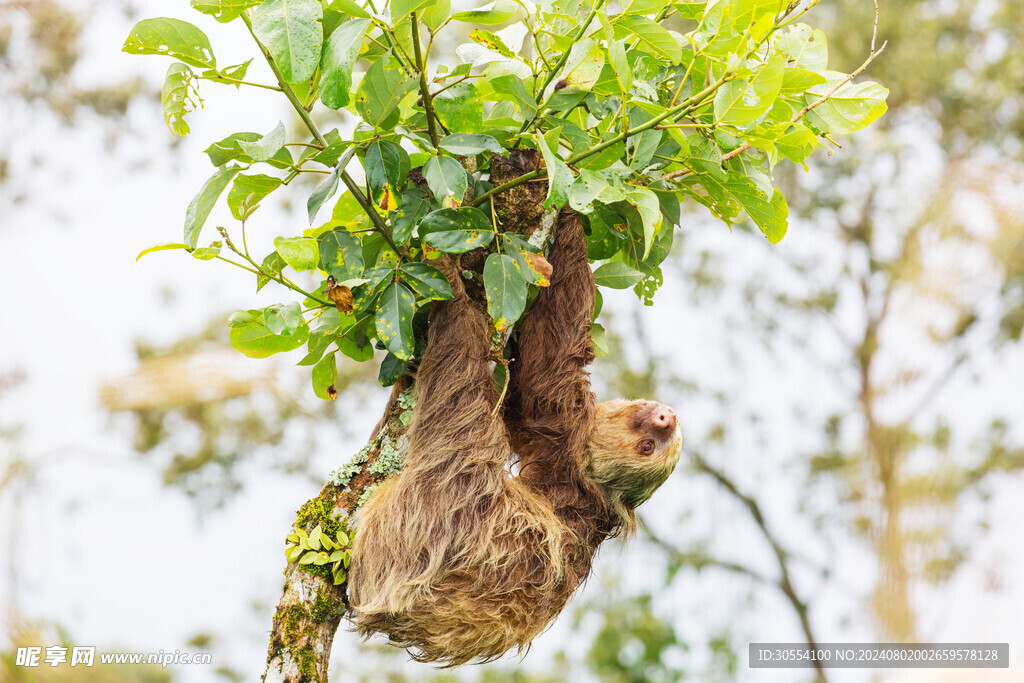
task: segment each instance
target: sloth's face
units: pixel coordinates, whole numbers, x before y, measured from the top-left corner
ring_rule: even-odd
[[[671,473],[679,459],[681,448],[681,434],[675,412],[671,408],[655,402],[618,399],[597,404],[594,432],[590,440],[591,461],[587,472],[604,487],[611,500],[632,509],[646,501]]]

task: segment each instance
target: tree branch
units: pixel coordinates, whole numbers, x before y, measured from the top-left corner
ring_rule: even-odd
[[[769,529],[759,505],[755,499],[741,492],[736,484],[725,474],[712,466],[698,454],[694,453],[692,457],[697,470],[710,475],[735,498],[742,503],[755,522],[774,553],[780,573],[779,579],[773,582],[786,597],[797,614],[808,645],[812,648],[816,646],[817,640],[810,625],[808,605],[797,594],[792,582],[789,567],[789,555]],[[824,683],[828,680],[819,661],[815,661],[818,680]]]
[[[419,35],[419,24],[415,10],[411,15],[411,29],[416,63],[415,66],[419,73],[420,90],[426,115],[429,134],[435,148],[439,148],[439,139],[436,127],[436,114],[433,108],[431,95],[429,89],[426,67],[421,50]]]
[[[283,591],[274,615],[263,683],[326,683],[333,638],[347,609],[346,582],[334,586],[330,565],[299,564],[291,561],[286,567]],[[360,505],[372,492],[374,488],[396,472],[395,462],[404,460],[407,443],[406,434],[413,410],[411,381],[404,377],[395,386],[384,415],[365,446],[351,462],[335,471],[318,496],[308,501],[299,509],[291,533],[298,529],[308,533],[319,525],[326,535],[336,537],[339,530],[353,538],[353,530],[349,521]]]

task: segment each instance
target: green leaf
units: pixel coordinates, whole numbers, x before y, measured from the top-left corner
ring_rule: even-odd
[[[659,201],[654,192],[644,187],[631,186],[626,193],[626,200],[636,207],[642,218],[643,225],[644,245],[643,258],[647,258],[653,244],[654,238],[662,225],[662,215]]]
[[[291,545],[286,550],[286,560],[291,563],[298,561],[304,552],[305,552],[303,548],[298,545]]]
[[[265,358],[277,353],[294,350],[307,342],[309,333],[307,324],[303,321],[295,331],[289,336],[274,334],[262,321],[262,315],[260,311],[254,313],[260,313],[259,317],[251,322],[241,324],[231,327],[229,336],[232,347],[251,358]]]
[[[337,396],[337,391],[334,386],[337,380],[337,364],[334,351],[324,356],[314,367],[312,371],[312,382],[315,395],[319,398],[326,400],[334,400]]]
[[[281,179],[261,174],[251,175],[239,174],[234,180],[227,197],[227,203],[233,216],[237,219],[241,220],[250,214],[260,201],[282,184]]]
[[[534,118],[537,112],[537,107],[535,98],[526,87],[522,79],[516,75],[510,74],[490,80],[490,84],[496,93],[510,97],[515,103],[527,120]]]
[[[438,201],[446,208],[454,208],[459,206],[462,202],[468,186],[468,176],[465,168],[453,158],[433,156],[423,165],[422,172],[430,190]]]
[[[377,129],[388,128],[389,118],[405,95],[417,86],[417,79],[406,76],[403,70],[396,65],[388,65],[388,58],[380,58],[370,66],[360,84],[355,97],[355,107],[365,122]]]
[[[826,69],[828,55],[827,40],[825,34],[819,30],[815,30],[805,24],[799,23],[788,27],[785,31],[780,32],[775,39],[774,44],[776,52],[786,56],[791,66],[816,72]]]
[[[669,0],[627,0],[623,5],[622,11],[629,14],[636,15],[653,14],[658,12],[669,4]]]
[[[568,167],[552,150],[552,145],[557,150],[557,142],[561,133],[561,128],[557,128],[544,135],[537,135],[538,146],[542,153],[548,173],[548,193],[543,207],[561,209],[568,201],[568,192],[574,180],[572,173]]]
[[[332,168],[328,176],[318,185],[310,196],[307,201],[307,212],[310,225],[314,222],[315,217],[322,204],[332,197],[337,190],[340,178],[340,171],[344,164],[340,164]]]
[[[322,7],[318,0],[266,0],[257,7],[252,17],[253,31],[260,42],[270,53],[288,84],[307,81],[312,75],[320,62],[321,47],[323,42]]]
[[[240,169],[241,167],[233,165],[219,168],[206,182],[187,207],[184,228],[184,241],[192,250],[196,247],[202,228],[218,198]]]
[[[274,241],[275,249],[285,262],[295,270],[299,272],[311,270],[317,267],[319,260],[318,244],[315,239],[302,237],[298,238],[292,238],[276,237]]]
[[[622,190],[612,185],[602,176],[588,169],[582,168],[579,176],[573,183],[570,189],[568,200],[570,205],[573,209],[582,213],[591,213],[594,208],[593,201],[598,201],[604,204],[610,204],[616,201],[624,201],[627,197]]]
[[[358,278],[362,276],[364,268],[364,262],[361,242],[357,237],[342,229],[336,229],[326,233],[319,238],[320,268],[335,278],[338,283],[354,278]]]
[[[160,17],[142,20],[135,25],[124,43],[122,51],[132,54],[154,54],[172,56],[191,66],[216,69],[216,61],[208,38],[200,29],[190,23],[171,18]]]
[[[591,341],[594,347],[595,357],[600,358],[608,355],[609,351],[605,328],[601,324],[593,323],[590,330]]]
[[[165,123],[172,132],[182,137],[191,132],[184,118],[185,114],[195,110],[197,103],[201,106],[201,101],[195,88],[191,83],[195,76],[194,72],[186,65],[179,62],[171,63],[167,71],[161,93],[161,99]]]
[[[801,123],[797,122],[790,126],[788,131],[774,141],[775,149],[786,158],[794,163],[802,163],[818,145],[818,139],[811,130]]]
[[[379,369],[378,380],[382,387],[388,387],[393,385],[401,376],[405,371],[409,364],[409,360],[402,360],[393,354],[389,352],[383,360]]]
[[[482,121],[483,101],[479,98],[477,89],[474,85],[467,83],[460,83],[445,90],[433,99],[433,104],[436,112],[448,130],[456,130],[469,133],[482,131],[484,127]]]
[[[605,62],[604,50],[588,37],[573,45],[565,65],[561,72],[550,87],[553,89],[548,100],[548,105],[554,107],[559,97],[566,95],[590,91],[598,80]]]
[[[305,553],[299,560],[299,564],[302,565],[315,563],[318,559],[318,554],[315,550],[310,550]]]
[[[263,310],[265,325],[274,335],[289,336],[305,324],[300,305],[295,302],[287,304],[275,304],[267,307]]]
[[[373,141],[368,147],[364,160],[364,169],[372,201],[383,210],[387,212],[395,210],[399,205],[397,189],[402,179],[402,166],[403,150],[396,144],[392,142],[378,139]]]
[[[398,358],[407,361],[412,357],[414,346],[412,323],[414,313],[415,295],[402,283],[392,283],[384,290],[378,303],[375,320],[378,339],[384,344],[386,348]]]
[[[202,13],[213,16],[218,22],[225,23],[234,19],[245,9],[260,4],[261,0],[191,0],[191,7]]]
[[[537,269],[546,261],[538,249],[519,236],[511,233],[502,233],[503,248],[506,254],[514,260],[527,282],[542,287],[550,286],[550,272]]]
[[[494,0],[494,1],[474,10],[459,12],[452,15],[452,19],[463,22],[484,25],[498,25],[510,20],[517,12],[519,7],[514,0]]]
[[[748,79],[730,81],[721,86],[716,94],[714,102],[715,117],[718,122],[739,127],[747,127],[768,111],[773,105],[781,90],[784,74],[785,58],[777,55],[767,62],[762,69]]]
[[[501,38],[492,32],[481,29],[474,29],[468,33],[468,38],[490,50],[510,59],[516,59],[515,53],[507,46]]]
[[[620,261],[612,261],[601,266],[594,272],[595,283],[599,286],[603,286],[615,289],[626,289],[638,283],[645,277],[643,273]]]
[[[667,60],[675,64],[680,64],[682,52],[680,44],[667,29],[648,18],[623,13],[617,16],[614,21],[614,26],[637,38],[637,49]]]
[[[390,12],[392,25],[396,25],[403,19],[407,17],[414,11],[418,13],[431,4],[433,0],[390,0]]]
[[[286,132],[283,123],[279,122],[275,128],[255,141],[249,141],[242,139],[238,139],[238,145],[243,152],[251,159],[256,162],[267,161],[273,157],[284,145]]]
[[[411,237],[416,223],[427,213],[431,210],[433,203],[422,189],[410,187],[402,192],[399,212],[393,219],[393,239],[399,244],[407,242]]]
[[[431,212],[423,218],[419,227],[420,233],[426,243],[448,253],[461,253],[490,244],[494,237],[492,225],[486,214],[479,209],[470,207],[455,209],[446,208]]]
[[[488,302],[488,313],[492,319],[497,330],[503,331],[512,327],[522,314],[525,308],[528,289],[526,281],[517,263],[509,256],[502,254],[491,254],[486,260],[483,272],[484,284]]]
[[[188,244],[180,243],[168,243],[153,246],[143,250],[137,256],[136,261],[137,261],[147,254],[160,251],[178,249],[183,249],[190,250],[191,248]]]
[[[495,138],[489,135],[477,134],[456,133],[443,138],[439,143],[441,148],[458,156],[472,156],[487,151],[498,154],[502,154],[502,147]]]
[[[730,174],[730,182],[726,185],[731,194],[742,206],[770,243],[776,244],[786,235],[788,224],[788,206],[782,191],[775,187],[770,198],[765,195],[750,181],[746,177]]]
[[[446,277],[436,268],[425,263],[404,263],[399,270],[399,277],[419,296],[428,300],[448,300],[453,298],[451,287]]]
[[[210,145],[205,151],[214,166],[222,166],[232,160],[237,160],[243,163],[247,163],[253,160],[241,149],[240,142],[254,142],[261,139],[262,135],[252,132],[240,132],[231,135]],[[293,162],[291,154],[286,147],[281,147],[278,151],[267,163],[276,168],[289,168]]]
[[[371,23],[369,18],[359,18],[348,21],[336,28],[329,38],[324,48],[321,60],[320,98],[324,105],[333,109],[339,109],[349,104],[353,68],[356,61],[367,30]]]
[[[451,0],[432,0],[427,5],[419,11],[418,15],[422,23],[427,26],[430,30],[436,32],[441,25],[448,19],[451,13]]]
[[[287,264],[275,250],[264,258],[261,264],[262,273],[257,276],[257,285],[256,292],[260,291],[271,279],[265,273],[279,275],[281,271]]]
[[[332,0],[327,7],[332,10],[337,11],[349,16],[361,18],[369,18],[372,16],[362,6],[353,0]]]
[[[850,83],[843,86],[824,102],[808,112],[806,116],[811,125],[824,132],[847,134],[861,130],[879,118],[887,109],[886,100],[889,90],[876,83],[869,81],[855,84]],[[830,92],[836,86],[837,76],[824,84],[808,89],[807,104],[811,104]]]
[[[221,246],[221,242],[215,242],[209,247],[205,247],[196,249],[191,252],[191,255],[198,260],[209,261],[216,257],[220,252]]]

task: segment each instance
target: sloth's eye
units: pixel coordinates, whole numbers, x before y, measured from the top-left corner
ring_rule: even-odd
[[[655,441],[648,439],[641,442],[640,447],[640,452],[645,455],[650,455],[654,451],[655,447]]]

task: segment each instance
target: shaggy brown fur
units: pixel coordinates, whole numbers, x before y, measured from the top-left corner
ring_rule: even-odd
[[[681,438],[673,411],[653,402],[618,400],[595,406],[585,367],[593,358],[589,335],[595,283],[586,259],[586,246],[578,216],[564,212],[549,259],[554,269],[552,285],[541,292],[523,323],[504,422],[490,417],[498,394],[489,366],[489,328],[483,313],[467,298],[457,269],[449,262],[442,266],[452,284],[454,299],[432,305],[428,345],[416,379],[417,406],[404,470],[372,496],[359,513],[348,598],[359,633],[384,632],[395,644],[412,648],[415,659],[454,665],[497,658],[514,646],[521,651],[554,619],[586,576],[599,543],[612,534],[635,527],[634,510],[668,477],[678,460]],[[510,476],[505,465],[518,456],[519,476]]]

